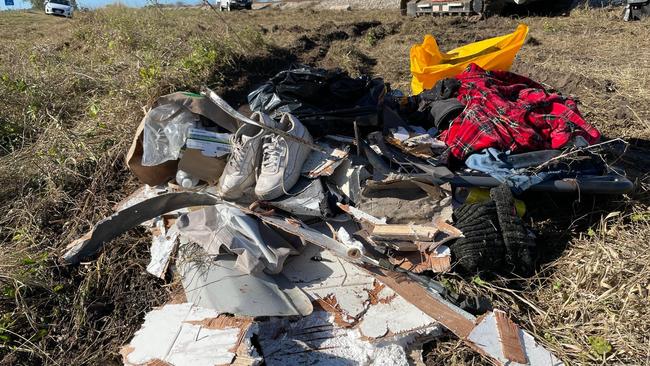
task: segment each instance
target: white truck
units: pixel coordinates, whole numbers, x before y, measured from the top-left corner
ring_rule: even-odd
[[[252,8],[252,0],[218,0],[219,4],[219,9],[222,11],[229,11],[237,9],[242,9],[251,10]]]

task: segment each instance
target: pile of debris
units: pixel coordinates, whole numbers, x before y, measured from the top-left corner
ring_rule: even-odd
[[[456,293],[435,280],[436,274],[454,271],[464,276],[485,272],[529,274],[535,271],[536,240],[524,221],[526,205],[514,196],[524,191],[624,193],[633,185],[604,160],[599,132],[583,119],[574,100],[509,71],[485,71],[480,59],[500,50],[494,45],[467,60],[467,68],[453,77],[442,77],[416,96],[405,96],[378,78],[352,77],[341,71],[299,66],[281,72],[248,94],[248,103],[237,111],[207,87],[200,94],[176,93],[159,98],[142,120],[126,160],[133,174],[146,184],[117,206],[115,214],[98,223],[90,232],[71,244],[61,258],[70,265],[95,255],[109,241],[135,226],[144,225],[154,234],[148,271],[159,278],[180,277],[185,296],[147,314],[142,327],[122,352],[125,365],[306,364],[376,364],[404,365],[421,359],[422,345],[449,331],[497,364],[556,365],[562,363],[510,320],[504,311],[492,308],[488,300]]]

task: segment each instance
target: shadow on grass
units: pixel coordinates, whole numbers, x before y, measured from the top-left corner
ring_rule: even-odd
[[[252,56],[243,57],[235,61],[233,67],[229,70],[225,72],[221,70],[215,70],[206,81],[208,86],[219,85],[223,86],[223,93],[222,97],[235,108],[247,103],[247,95],[251,91],[258,85],[266,81],[279,72],[288,68],[299,61],[298,54],[289,49],[273,46],[272,45],[264,56]]]
[[[635,138],[627,140],[629,144],[626,149],[622,143],[613,150],[610,158],[614,166],[623,170],[627,178],[635,184],[635,190],[625,195],[600,195],[594,194],[582,195],[578,192],[571,194],[528,192],[524,194],[522,198],[526,203],[528,216],[537,234],[538,258],[538,266],[552,262],[559,258],[566,249],[570,241],[575,238],[577,233],[588,233],[589,229],[601,222],[602,217],[617,211],[624,213],[632,211],[637,204],[650,205],[650,195],[646,189],[650,175],[650,141]],[[604,136],[603,141],[610,140]]]

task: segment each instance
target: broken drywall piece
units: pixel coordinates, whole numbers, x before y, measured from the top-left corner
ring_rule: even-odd
[[[260,323],[258,339],[266,365],[270,366],[281,365],[374,365],[378,366],[389,365],[406,366],[409,362],[404,348],[426,333],[426,331],[409,333],[405,335],[392,337],[385,341],[371,341],[363,337],[357,329],[343,327],[337,324],[334,315],[325,311],[315,311],[309,316],[298,319],[274,318]],[[431,331],[436,334],[438,327]]]
[[[236,346],[236,340],[238,339],[239,329],[233,328],[221,330],[211,330],[197,325],[183,324],[180,329],[177,339],[169,353],[165,359],[166,362],[179,366],[183,365],[210,366],[217,364],[230,364],[236,355],[229,350]]]
[[[429,330],[439,327],[435,321],[390,289],[377,282],[374,278],[354,265],[335,256],[328,251],[313,245],[308,245],[302,254],[289,259],[285,267],[284,274],[313,299],[325,304],[324,308],[339,315],[339,326],[358,326],[362,334],[372,340],[415,332]]]
[[[400,334],[415,330],[424,329],[433,324],[433,319],[408,302],[402,297],[398,295],[391,289],[384,287],[377,296],[378,300],[376,304],[371,304],[360,322],[359,329],[364,336],[372,338],[378,338],[383,337],[389,334]]]
[[[284,316],[299,315],[304,316],[312,313],[313,307],[307,295],[281,274],[267,274],[262,272],[251,274],[240,271],[236,266],[235,256],[219,256],[214,259],[206,259],[205,255],[202,250],[195,245],[181,248],[178,263],[178,268],[188,301],[205,308],[214,309],[220,313],[227,313],[246,316]]]
[[[148,313],[142,326],[135,334],[129,345],[122,348],[121,352],[124,364],[128,366],[136,366],[161,363],[174,366],[201,366],[226,365],[231,364],[237,355],[236,350],[241,350],[241,342],[249,342],[247,334],[252,331],[252,321],[232,322],[224,326],[216,327],[204,324],[219,317],[219,313],[213,310],[198,307],[190,303],[169,304]],[[249,345],[245,348],[251,353],[243,356],[257,358],[254,349]]]
[[[563,365],[563,363],[547,350],[536,342],[534,338],[529,334],[518,328],[518,335],[524,351],[527,362],[521,363],[506,358],[503,352],[502,343],[497,324],[495,312],[490,312],[482,318],[466,339],[473,343],[473,346],[500,364],[514,366],[518,365],[545,366],[552,366]]]
[[[361,183],[372,175],[361,165],[352,165],[352,163],[349,159],[345,159],[339,166],[331,177],[332,180],[345,196],[349,198],[351,201],[356,203],[360,199],[361,193]]]
[[[172,225],[168,230],[165,225],[165,219],[161,217],[153,220],[159,234],[153,236],[150,251],[151,255],[151,259],[147,267],[147,272],[159,278],[164,278],[168,268],[171,258],[171,256],[178,242],[179,233],[175,225]]]
[[[374,288],[374,279],[366,274],[361,270],[334,255],[330,251],[326,251],[314,245],[307,245],[299,256],[292,257],[287,260],[283,273],[286,277],[310,296],[313,301],[328,298],[329,295],[334,295],[336,303],[343,312],[351,318],[348,322],[353,323],[358,316],[365,311],[368,298],[368,292]]]

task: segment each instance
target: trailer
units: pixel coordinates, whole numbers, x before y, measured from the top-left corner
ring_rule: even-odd
[[[416,0],[407,3],[406,10],[407,15],[411,16],[432,15],[481,15],[498,14],[507,6],[512,4],[521,5],[531,3],[540,0],[458,0],[454,1],[440,0]]]

